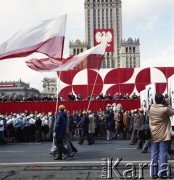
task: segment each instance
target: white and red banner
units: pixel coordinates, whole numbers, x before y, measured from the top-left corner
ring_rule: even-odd
[[[106,52],[114,52],[114,36],[113,29],[95,29],[94,32],[94,44],[95,46],[101,43],[106,43],[107,45]]]
[[[26,61],[27,66],[36,71],[56,71],[54,72],[61,71],[77,70],[90,69],[100,69],[100,68],[103,58],[106,48],[106,44],[103,43],[96,46],[77,55],[72,56],[65,59],[54,59],[50,58],[38,59],[33,59]]]
[[[174,74],[174,67],[150,67],[146,68],[126,68],[104,69],[100,69],[99,71],[92,69],[64,71],[61,72],[60,81],[60,89],[59,96],[61,96],[65,99],[68,100],[67,94],[72,91],[76,96],[79,92],[85,99],[91,93],[94,87],[94,93],[96,97],[102,92],[103,94],[110,93],[113,97],[116,92],[123,94],[127,93],[130,95],[135,92],[138,96],[141,91],[145,90],[147,85],[154,83],[155,84],[156,92],[159,92],[163,94],[167,94],[167,79]],[[95,82],[95,87],[93,86]]]
[[[64,45],[65,30],[66,24],[67,15],[61,15],[63,16],[42,21],[33,26],[24,29],[13,35],[11,38],[0,45],[0,60],[11,58],[22,57],[24,57],[36,52],[42,53],[50,57],[57,58],[62,58],[62,56]]]

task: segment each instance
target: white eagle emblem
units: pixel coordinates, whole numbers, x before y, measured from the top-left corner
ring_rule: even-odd
[[[105,43],[108,45],[106,46],[110,46],[111,45],[107,43],[110,43],[112,40],[112,34],[109,30],[108,32],[103,31],[101,32],[96,32],[95,37],[96,42],[101,43]]]

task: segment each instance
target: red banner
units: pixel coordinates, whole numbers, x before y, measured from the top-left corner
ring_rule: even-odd
[[[3,83],[0,83],[0,88],[7,88],[12,87],[16,87],[15,83],[8,83],[10,84],[6,83],[7,84]]]
[[[0,102],[0,113],[2,114],[6,114],[23,112],[26,110],[30,113],[34,113],[35,111],[48,113],[50,111],[55,112],[56,110],[56,102]],[[99,111],[100,109],[105,110],[107,104],[111,104],[116,103],[116,104],[121,103],[123,108],[128,110],[137,109],[140,107],[140,101],[139,99],[137,100],[122,100],[104,101],[91,101],[89,108],[91,110]],[[57,108],[58,106],[58,105],[62,104],[66,107],[67,111],[73,112],[73,110],[83,110],[88,108],[89,102],[90,101],[60,101],[59,103],[58,101]]]
[[[95,29],[94,32],[94,44],[95,46],[101,43],[105,43],[103,42],[107,43],[106,53],[107,52],[113,52],[114,50],[114,38],[113,29]]]

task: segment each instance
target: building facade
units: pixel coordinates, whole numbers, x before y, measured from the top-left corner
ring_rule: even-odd
[[[121,56],[120,67],[133,68],[140,67],[140,51],[139,47],[140,43],[139,44],[139,39],[132,40],[134,39],[130,38],[127,41],[123,40],[121,44]]]
[[[69,55],[71,56],[72,55],[76,55],[83,52],[84,50],[85,52],[88,48],[88,44],[86,42],[82,42],[78,39],[79,40],[74,41],[76,42],[70,41],[69,46]]]
[[[40,94],[45,95],[54,95],[55,96],[56,95],[57,97],[57,78],[50,78],[44,77],[42,83],[43,81],[43,92]]]
[[[13,96],[17,97],[22,100],[24,97],[25,99],[29,96],[40,95],[40,94],[39,90],[30,87],[30,84],[24,82],[20,80],[18,81],[10,81],[0,82],[0,96],[3,97],[9,97]]]
[[[84,6],[85,12],[85,36],[86,40],[88,43],[88,47],[92,47],[100,43],[105,42],[107,43],[107,46],[105,56],[102,64],[102,68],[115,68],[126,67],[123,59],[121,58],[123,57],[121,49],[123,49],[122,46],[124,47],[124,44],[122,44],[122,2],[121,0],[85,0]],[[136,67],[138,67],[139,63],[136,63]]]

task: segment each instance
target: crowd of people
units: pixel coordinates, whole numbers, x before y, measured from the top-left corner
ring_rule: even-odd
[[[65,109],[68,119],[68,129],[69,135],[71,139],[76,137],[79,138],[79,144],[83,144],[85,137],[88,141],[88,144],[92,145],[95,141],[95,137],[104,137],[108,140],[117,139],[131,139],[131,144],[135,144],[137,142],[139,129],[140,129],[141,125],[145,123],[145,117],[146,113],[141,109],[132,110],[130,111],[123,109],[121,103],[115,104],[108,104],[105,110],[94,111],[90,110],[88,111],[84,110],[74,111],[71,113]],[[53,130],[56,116],[53,112],[49,112],[48,114],[36,112],[27,112],[27,110],[21,113],[1,114],[0,117],[0,143],[15,142],[33,142],[48,141],[52,141],[53,137]],[[139,145],[139,148],[143,146],[142,141]]]
[[[71,113],[62,105],[59,106],[59,112],[55,114],[51,112],[47,114],[43,113],[38,113],[37,111],[28,113],[27,111],[22,113],[0,114],[0,142],[1,144],[10,142],[53,141],[53,146],[56,150],[50,150],[51,154],[54,154],[58,148],[58,155],[55,160],[62,160],[62,154],[71,157],[78,151],[72,144],[71,139],[75,137],[79,138],[78,143],[81,146],[86,138],[88,145],[91,145],[95,143],[95,138],[100,136],[105,138],[106,140],[123,139],[130,139],[130,145],[137,145],[137,149],[141,149],[141,153],[147,153],[149,145],[151,148],[151,154],[150,175],[152,178],[165,177],[167,176],[165,169],[167,168],[168,158],[169,154],[174,152],[171,148],[172,137],[171,132],[172,128],[169,117],[174,115],[174,110],[169,105],[168,99],[159,93],[155,95],[155,100],[156,104],[152,104],[149,108],[129,110],[123,109],[121,103],[107,104],[106,109],[97,111],[85,110],[74,111]],[[62,140],[66,139],[67,148],[66,149]],[[145,125],[148,125],[148,135],[144,128]],[[69,153],[69,149],[71,149],[71,153]]]
[[[23,95],[12,95],[8,96],[6,95],[0,96],[0,102],[30,102],[37,101],[35,102],[42,101],[62,101],[66,100],[73,101],[92,100],[96,100],[100,101],[105,100],[113,100],[130,99],[139,99],[140,97],[135,93],[134,92],[131,96],[127,93],[124,93],[122,96],[122,93],[116,93],[112,96],[110,93],[106,93],[105,95],[102,93],[100,93],[97,97],[95,94],[91,94],[86,97],[82,97],[82,96],[80,93],[76,95],[75,95],[71,92],[65,97],[61,96],[57,98],[56,96],[50,95],[29,95],[26,97],[21,96]]]
[[[113,95],[112,95],[109,93],[107,93],[103,94],[102,92],[97,96],[94,94],[89,94],[86,98],[82,97],[82,96],[79,92],[79,95],[78,93],[76,97],[73,93],[74,92],[70,92],[68,95],[68,99],[71,101],[79,100],[77,101],[84,100],[100,100],[98,101],[107,100],[114,100],[129,99],[138,99],[141,97],[139,96],[134,92],[132,95],[129,95],[129,93],[124,93],[124,94],[117,92]]]

